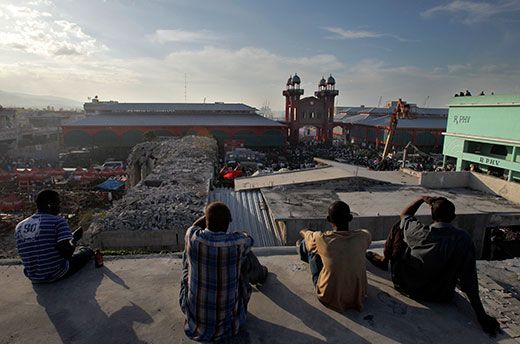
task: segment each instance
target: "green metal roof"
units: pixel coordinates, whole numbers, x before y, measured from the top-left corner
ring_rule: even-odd
[[[516,106],[520,106],[520,92],[515,94],[490,95],[478,96],[466,96],[452,97],[449,102],[449,107],[468,106],[509,106],[513,105]]]

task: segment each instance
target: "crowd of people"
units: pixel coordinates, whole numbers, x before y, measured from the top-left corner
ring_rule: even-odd
[[[302,261],[309,263],[310,280],[319,301],[325,306],[339,312],[349,309],[361,310],[367,298],[366,260],[386,271],[390,265],[392,280],[396,290],[417,301],[448,302],[453,298],[457,284],[465,292],[483,330],[493,336],[501,330],[497,320],[486,313],[479,296],[474,243],[467,232],[455,227],[452,223],[456,216],[454,203],[445,198],[424,196],[410,203],[400,214],[400,220],[389,231],[383,255],[367,251],[371,242],[370,230],[349,228],[353,217],[348,204],[339,200],[331,204],[326,217],[332,228],[325,228],[313,229],[303,228],[300,232],[302,240],[295,244]],[[252,285],[265,284],[269,279],[268,267],[262,265],[252,251],[254,240],[246,233],[228,233],[228,227],[234,215],[225,203],[213,202],[206,207],[204,214],[186,230],[180,282],[179,304],[185,318],[184,331],[189,338],[204,342],[216,342],[235,336],[247,320],[247,307],[252,294]],[[32,283],[50,283],[74,276],[93,256],[93,250],[78,245],[83,230],[72,232],[65,220],[60,216],[60,197],[54,190],[42,190],[36,198],[37,212],[19,223],[15,230],[16,245],[24,267],[24,273]],[[430,207],[432,223],[428,226],[416,220],[415,214],[424,203]]]
[[[266,155],[266,166],[271,168],[275,171],[281,168],[296,169],[314,167],[315,163],[313,158],[316,157],[336,161],[383,171],[392,170],[397,170],[404,165],[401,160],[403,154],[398,154],[395,150],[384,159],[381,158],[381,152],[374,148],[367,145],[347,144],[342,144],[328,145],[317,143],[299,143],[301,144],[291,146],[284,151],[280,150],[270,150]],[[421,153],[422,154],[410,155],[408,161],[405,161],[405,167],[418,171],[433,171],[441,169],[442,162],[437,155]]]

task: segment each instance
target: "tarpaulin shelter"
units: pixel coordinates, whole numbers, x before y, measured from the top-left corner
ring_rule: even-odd
[[[112,191],[117,190],[124,186],[126,184],[122,182],[114,179],[108,179],[102,183],[99,184],[95,187],[100,189]]]

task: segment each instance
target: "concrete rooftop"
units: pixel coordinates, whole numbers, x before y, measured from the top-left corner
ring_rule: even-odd
[[[309,169],[298,170],[251,177],[244,177],[235,179],[235,191],[288,185],[292,185],[313,182],[322,182],[353,177],[362,177],[399,185],[419,185],[419,178],[400,171],[376,171],[363,167],[318,158],[314,158],[315,161],[329,166],[320,167]]]
[[[499,197],[466,188],[438,189],[431,189],[418,186],[372,185],[369,184],[374,183],[364,179],[351,178],[350,180],[338,181],[325,185],[289,187],[281,187],[261,190],[275,219],[292,218],[322,218],[326,217],[328,207],[335,200],[342,200],[349,204],[352,212],[357,216],[394,216],[399,214],[406,205],[423,195],[448,197],[455,205],[457,214],[512,213],[520,213],[520,206]],[[427,207],[423,206],[418,210],[417,215],[429,215],[431,210]],[[355,188],[364,190],[358,192]]]
[[[104,268],[96,269],[91,263],[76,276],[54,284],[34,287],[23,275],[21,265],[0,265],[0,306],[0,323],[1,343],[183,343],[190,342],[183,333],[183,317],[178,304],[179,280],[182,260],[172,256],[146,256],[142,258],[132,257],[106,260]],[[278,255],[288,249],[273,250],[275,255],[260,257],[261,262],[269,267],[270,274],[266,283],[254,290],[250,304],[247,324],[233,343],[450,343],[517,343],[520,330],[513,327],[506,328],[507,332],[492,340],[481,331],[466,300],[458,294],[452,304],[420,304],[401,295],[392,288],[388,273],[377,271],[368,263],[369,295],[363,312],[351,311],[340,314],[326,308],[318,302],[314,294],[307,265],[299,261],[297,255]],[[499,306],[520,312],[517,299],[513,299]],[[485,288],[489,293],[503,289],[494,282],[487,281]]]

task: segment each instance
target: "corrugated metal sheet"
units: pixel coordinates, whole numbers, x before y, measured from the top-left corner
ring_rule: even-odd
[[[336,112],[338,116],[342,116],[346,117],[353,116],[361,114],[382,115],[389,115],[395,110],[394,108],[368,107],[336,107]],[[428,116],[435,116],[446,117],[448,114],[448,108],[421,108],[414,105],[411,109],[412,112],[417,115]]]
[[[204,114],[197,114],[169,113],[171,114],[149,112],[145,113],[132,113],[121,112],[117,113],[106,113],[88,116],[82,119],[68,122],[63,125],[68,126],[254,126],[281,127],[282,124],[254,113],[228,114],[224,113]]]
[[[413,119],[399,119],[397,128],[433,129],[446,129],[447,125],[447,118],[439,117],[420,117]],[[344,123],[349,123],[354,124],[371,126],[378,127],[385,127],[390,125],[390,116],[375,116],[364,114],[359,115],[351,116],[345,116],[341,121]]]
[[[100,102],[98,103],[85,103],[84,106],[85,110],[92,111],[111,111],[115,112],[124,111],[141,111],[145,112],[162,111],[236,111],[253,112],[257,109],[241,103],[129,103],[107,102]]]
[[[233,232],[237,231],[249,233],[255,242],[255,247],[281,246],[282,242],[271,219],[266,203],[260,190],[236,191],[224,188],[218,188],[211,191],[208,196],[208,202],[219,201],[223,202],[230,208],[233,220],[230,225],[229,231]]]

